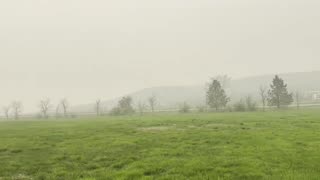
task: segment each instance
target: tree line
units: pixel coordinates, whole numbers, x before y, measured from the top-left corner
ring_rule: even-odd
[[[277,74],[273,80],[271,84],[269,89],[263,85],[259,89],[259,93],[261,100],[262,108],[264,112],[267,106],[274,106],[278,108],[286,107],[293,103],[294,99],[293,97],[293,93],[289,93],[287,88],[287,84]],[[213,79],[207,91],[206,98],[207,104],[210,109],[214,109],[217,111],[220,109],[231,109],[226,105],[230,102],[230,98],[226,94],[225,90],[217,79]],[[253,111],[257,109],[257,104],[250,95],[239,101],[235,103],[233,109],[236,111]],[[296,93],[296,97],[297,107],[300,103],[299,93]]]
[[[19,101],[14,101],[8,106],[4,106],[3,108],[3,112],[6,119],[10,119],[11,117],[16,120],[18,120],[21,116],[23,108],[23,106],[21,102]],[[51,99],[47,98],[40,101],[38,105],[39,110],[41,118],[49,118],[49,111],[53,109],[53,105],[50,100]],[[62,117],[66,117],[68,116],[69,104],[68,100],[65,98],[63,99],[62,99],[56,107],[55,112],[55,116],[57,117],[64,116]],[[62,111],[62,115],[60,115],[60,111]]]
[[[245,97],[239,101],[234,103],[233,106],[228,106],[231,100],[227,95],[225,88],[227,86],[230,79],[226,76],[219,76],[212,79],[208,86],[206,93],[206,106],[198,106],[197,108],[199,112],[212,111],[219,111],[223,110],[232,111],[253,111],[257,110],[257,104],[253,97],[249,95]],[[287,85],[277,74],[268,88],[262,85],[259,89],[259,94],[261,99],[262,109],[264,112],[267,106],[274,107],[278,108],[278,109],[289,106],[294,100],[294,94],[288,92]],[[133,114],[135,111],[132,104],[133,100],[130,96],[126,96],[128,97],[124,97],[119,101],[117,106],[111,110],[111,115],[118,115]],[[182,113],[186,113],[191,111],[191,106],[185,102],[180,106],[178,111]],[[156,97],[152,95],[148,100],[152,112],[154,112]],[[140,102],[138,105],[139,114],[143,114],[144,110],[146,109],[146,105]],[[300,102],[299,93],[296,93],[295,96],[298,108]]]
[[[198,106],[197,108],[199,112],[212,111],[255,111],[257,108],[257,104],[250,95],[247,96],[234,103],[233,106],[229,106],[231,99],[227,94],[225,89],[228,83],[229,79],[227,76],[218,76],[220,77],[212,78],[206,91],[206,106]],[[265,111],[267,106],[275,107],[279,109],[287,106],[293,103],[295,97],[298,109],[300,105],[300,93],[288,93],[287,84],[277,74],[272,81],[269,88],[265,86],[261,86],[259,89],[259,95],[261,100],[262,110]],[[136,110],[141,116],[148,108],[151,113],[155,112],[157,101],[157,97],[154,94],[147,99],[147,103],[139,102],[136,109],[133,106],[133,99],[129,96],[122,97],[118,102],[117,106],[111,109],[109,113],[111,115],[126,115],[136,113]],[[14,119],[19,119],[22,112],[22,103],[18,101],[14,101],[10,106],[3,107],[4,117],[9,119],[11,115]],[[64,97],[58,104],[55,109],[55,117],[68,117],[69,113],[69,108],[70,106],[68,100]],[[41,118],[49,118],[49,112],[52,112],[53,106],[49,98],[40,101],[38,105]],[[100,116],[103,114],[102,109],[102,101],[99,99],[95,101],[94,108],[96,116]],[[191,106],[184,102],[179,108],[179,112],[184,113],[190,112]]]

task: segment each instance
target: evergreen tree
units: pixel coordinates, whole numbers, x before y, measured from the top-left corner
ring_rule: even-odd
[[[207,103],[207,104],[210,108],[214,108],[217,110],[219,110],[220,107],[225,107],[229,101],[230,100],[227,96],[224,89],[222,87],[219,81],[214,79],[210,85],[209,86],[206,97]]]
[[[268,101],[269,105],[274,106],[278,107],[276,108],[281,108],[282,106],[286,106],[290,105],[293,101],[293,97],[292,93],[288,93],[287,86],[288,85],[284,83],[283,79],[279,78],[280,77],[276,75],[274,79],[273,78],[273,82],[270,87],[272,87],[271,88],[268,93]]]

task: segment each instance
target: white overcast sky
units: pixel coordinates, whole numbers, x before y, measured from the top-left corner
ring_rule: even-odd
[[[56,101],[67,96],[73,104],[89,103],[99,97],[107,99],[119,96],[143,88],[155,86],[199,84],[203,83],[211,76],[219,74],[228,74],[234,78],[262,74],[320,70],[320,0],[314,0],[0,0],[0,107],[16,99],[23,101],[26,110],[34,110],[38,100],[46,96]]]

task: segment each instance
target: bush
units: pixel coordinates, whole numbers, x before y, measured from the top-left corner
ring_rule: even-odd
[[[133,114],[135,112],[132,106],[132,98],[128,96],[127,97],[123,97],[123,98],[119,100],[118,105],[117,107],[113,108],[110,112],[111,115],[124,115]]]
[[[190,107],[186,102],[184,103],[183,104],[180,108],[179,112],[183,113],[187,113],[190,112]]]

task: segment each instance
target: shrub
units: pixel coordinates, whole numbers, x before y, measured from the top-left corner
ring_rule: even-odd
[[[180,108],[179,112],[183,113],[187,113],[190,112],[190,107],[185,101],[182,106]]]
[[[135,112],[132,106],[132,98],[128,96],[129,97],[123,97],[123,98],[119,100],[118,105],[118,106],[112,109],[110,113],[112,115],[124,115],[133,114]]]

